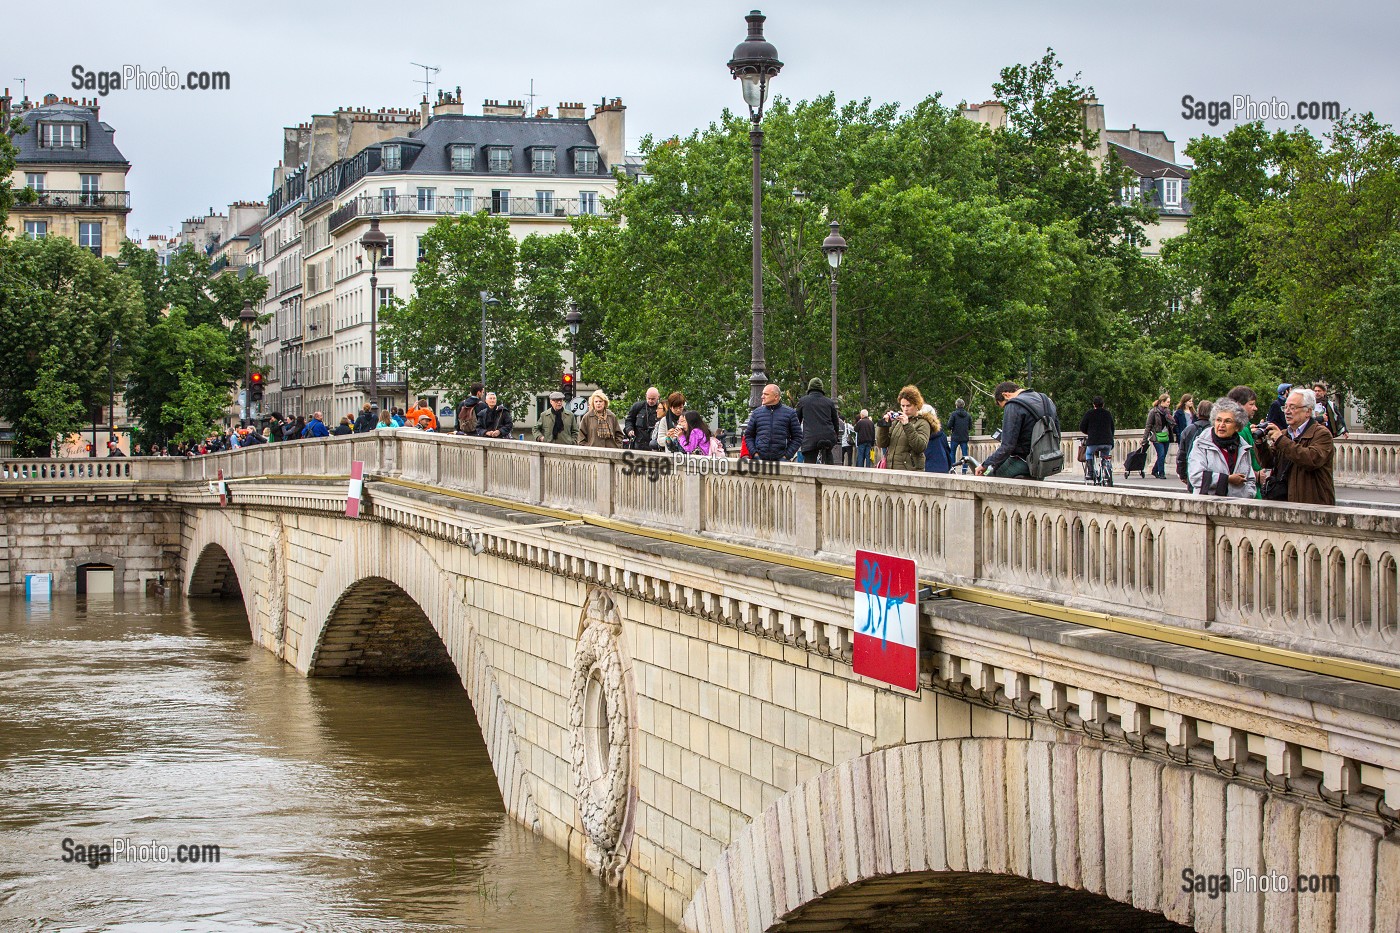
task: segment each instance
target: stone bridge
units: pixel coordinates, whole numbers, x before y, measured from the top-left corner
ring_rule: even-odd
[[[370,436],[266,446],[193,460],[0,461],[0,582],[19,585],[25,572],[53,572],[67,589],[84,566],[112,566],[128,591],[161,576],[190,594],[242,599],[253,640],[311,677],[456,670],[475,708],[508,813],[689,930],[887,929],[965,921],[979,911],[1028,912],[1056,897],[1105,929],[1394,931],[1400,921],[1400,619],[1397,615],[1400,515],[1046,487],[1006,481],[785,465],[777,476],[614,453],[387,430]],[[917,692],[889,687],[852,673],[853,559],[857,547],[913,556],[933,595],[921,603],[923,668]],[[358,518],[345,515],[351,461],[365,464],[365,502]],[[1297,884],[1317,891],[1263,891],[1257,882]],[[1222,895],[1220,875],[1241,881]]]

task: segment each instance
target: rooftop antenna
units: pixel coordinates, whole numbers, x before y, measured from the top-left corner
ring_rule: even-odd
[[[534,81],[532,77],[530,81],[530,89],[527,96],[528,100],[528,107],[526,111],[527,116],[534,116],[534,100],[537,95],[534,90]]]
[[[432,80],[432,76],[440,72],[439,67],[410,62],[414,67],[423,68],[425,73],[425,78],[420,81],[416,78],[414,83],[423,83],[425,87],[424,94],[424,99],[429,100],[431,96]]]
[[[27,83],[26,79],[22,77],[12,79],[20,83],[21,87],[21,100],[27,100]]]

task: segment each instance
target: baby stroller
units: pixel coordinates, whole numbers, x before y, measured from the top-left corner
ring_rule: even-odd
[[[1145,440],[1139,448],[1131,452],[1126,456],[1124,465],[1125,469],[1125,480],[1134,472],[1138,472],[1140,476],[1145,479],[1145,473],[1148,456],[1148,444]]]

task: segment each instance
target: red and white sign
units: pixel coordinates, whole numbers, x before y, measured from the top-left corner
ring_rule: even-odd
[[[919,639],[918,587],[915,561],[866,551],[857,551],[855,567],[855,604],[853,650],[853,669],[855,673],[913,691],[918,691]]]
[[[360,510],[364,482],[363,479],[364,465],[363,461],[352,461],[348,495],[345,514],[350,517],[358,517]]]

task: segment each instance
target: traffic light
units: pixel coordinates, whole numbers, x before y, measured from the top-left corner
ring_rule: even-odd
[[[265,377],[263,373],[259,372],[253,372],[250,377],[250,384],[249,401],[259,401],[263,398],[265,386]]]
[[[566,401],[572,401],[575,396],[575,383],[573,373],[567,372],[561,376],[561,390],[565,397]]]

